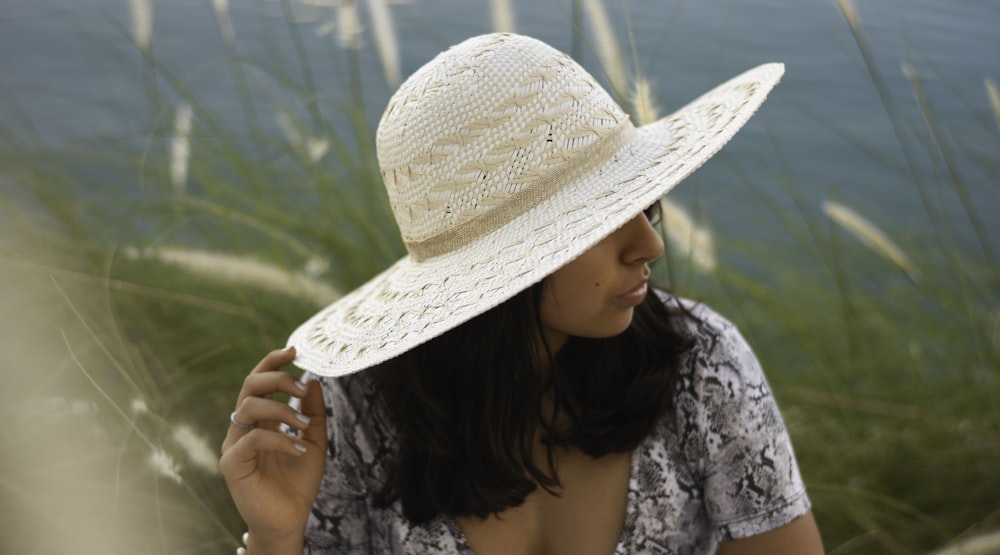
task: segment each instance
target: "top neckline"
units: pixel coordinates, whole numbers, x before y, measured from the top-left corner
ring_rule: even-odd
[[[628,483],[624,522],[615,549],[610,555],[616,555],[628,553],[625,549],[631,538],[636,520],[636,514],[637,508],[635,504],[638,497],[637,477],[639,465],[646,439],[644,439],[630,454]],[[463,555],[475,555],[472,550],[464,533],[453,517],[447,516],[442,516],[445,525],[455,542],[456,550]]]

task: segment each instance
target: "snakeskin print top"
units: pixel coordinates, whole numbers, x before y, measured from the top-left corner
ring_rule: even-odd
[[[718,542],[758,534],[788,523],[807,512],[810,506],[783,421],[757,359],[735,326],[707,307],[687,304],[702,322],[689,325],[698,342],[683,363],[677,387],[675,407],[632,453],[626,519],[614,554],[713,554]],[[382,509],[373,504],[373,493],[381,486],[385,470],[383,463],[393,448],[389,425],[370,410],[374,396],[364,372],[341,378],[318,378],[322,383],[328,414],[329,452],[325,476],[309,520],[306,538],[315,553],[342,554],[472,554],[458,526],[451,518],[440,516],[426,525],[414,526],[403,516],[399,502]]]

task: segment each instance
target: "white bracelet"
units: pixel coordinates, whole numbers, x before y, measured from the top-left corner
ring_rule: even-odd
[[[236,551],[236,555],[248,555],[247,550],[245,546],[248,544],[249,538],[249,532],[243,532],[242,539],[244,546],[238,547]],[[310,544],[304,540],[303,542],[305,553],[305,555],[312,555],[312,548]]]

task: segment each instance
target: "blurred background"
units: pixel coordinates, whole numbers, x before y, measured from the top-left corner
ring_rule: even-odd
[[[762,360],[788,422],[829,553],[1000,553],[1000,92],[1000,5],[990,0],[796,0],[482,0],[2,0],[0,25],[0,354],[6,364],[0,395],[0,553],[217,553],[234,551],[243,528],[214,465],[228,415],[245,373],[301,321],[404,254],[379,179],[372,138],[382,109],[402,79],[447,46],[484,31],[509,30],[535,36],[574,56],[614,94],[638,125],[668,114],[727,78],[766,61],[784,61],[787,75],[758,115],[722,152],[664,201],[668,252],[656,269],[659,283],[713,306],[739,324]]]

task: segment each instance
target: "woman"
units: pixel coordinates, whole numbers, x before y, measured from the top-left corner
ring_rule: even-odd
[[[649,263],[662,254],[663,244],[654,227],[658,199],[719,150],[759,107],[784,70],[779,64],[765,65],[732,79],[669,117],[638,129],[592,77],[565,55],[534,39],[506,33],[472,38],[444,52],[412,75],[392,98],[378,127],[377,144],[382,174],[409,256],[300,326],[284,350],[271,353],[246,377],[219,462],[237,507],[249,527],[248,553],[494,553],[713,553],[821,554],[819,537],[781,418],[754,355],[733,326],[709,309],[649,289]],[[303,384],[281,369],[292,362],[308,371]],[[293,396],[291,407],[269,399],[277,391]]]

